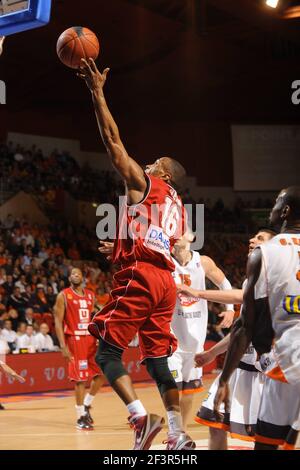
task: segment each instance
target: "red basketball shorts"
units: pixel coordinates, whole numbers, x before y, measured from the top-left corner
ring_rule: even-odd
[[[77,382],[84,382],[98,375],[102,375],[102,372],[95,360],[96,352],[97,350],[96,339],[90,335],[80,336],[76,336],[66,335],[66,344],[73,358],[69,363],[68,371],[70,380]]]
[[[95,337],[100,338],[121,349],[126,349],[138,331],[139,343],[141,354],[141,361],[147,358],[169,356],[176,350],[177,341],[170,331],[170,325],[176,302],[176,287],[171,274],[168,270],[160,268],[148,263],[138,261],[115,274],[114,279],[115,283],[111,294],[112,300],[93,318],[93,322],[89,324],[89,331]]]

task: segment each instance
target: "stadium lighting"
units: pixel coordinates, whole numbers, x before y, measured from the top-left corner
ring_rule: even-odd
[[[266,3],[266,5],[272,8],[277,8],[279,1],[280,0],[267,0]]]

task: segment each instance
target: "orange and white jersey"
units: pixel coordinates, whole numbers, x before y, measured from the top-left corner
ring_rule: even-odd
[[[293,384],[300,382],[300,234],[285,234],[284,233],[276,236],[270,241],[260,246],[262,254],[262,267],[255,291],[255,297],[258,298],[268,297],[270,307],[272,323],[275,335],[274,338],[274,357],[276,362],[270,365],[266,374],[274,379]]]
[[[189,352],[202,352],[207,332],[208,310],[207,305],[207,301],[202,299],[196,298],[180,292],[177,296],[177,301],[171,324],[171,328],[178,341],[178,351]],[[205,290],[205,273],[201,263],[201,258],[198,252],[193,251],[191,260],[187,265],[181,266],[174,257],[172,258],[175,265],[175,270],[172,275],[176,284],[185,284],[197,290]]]

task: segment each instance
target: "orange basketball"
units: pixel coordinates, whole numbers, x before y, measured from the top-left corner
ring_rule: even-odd
[[[59,59],[67,66],[76,69],[79,67],[82,58],[86,59],[91,58],[95,60],[98,57],[100,48],[98,38],[92,31],[84,27],[77,26],[66,29],[59,37],[56,48]]]

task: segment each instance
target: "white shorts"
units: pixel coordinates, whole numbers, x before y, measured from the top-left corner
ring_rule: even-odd
[[[194,362],[195,353],[190,353],[186,352],[176,351],[172,356],[168,358],[168,362],[169,368],[177,384],[179,391],[185,394],[194,393],[200,392],[203,388],[202,383],[202,368],[195,368]]]
[[[261,402],[258,414],[258,419],[256,431],[256,441],[259,442],[272,445],[283,445],[285,449],[293,449],[295,445],[300,427],[300,383],[296,384],[289,384],[272,379],[266,376],[263,388]]]
[[[223,403],[219,411],[224,415],[222,420],[215,416],[213,411],[214,407],[214,401],[218,387],[220,374],[215,380],[211,386],[207,396],[203,402],[195,418],[196,422],[215,428],[224,430],[230,432],[232,437],[253,442],[255,439],[256,426],[264,379],[263,375],[259,372],[255,370],[254,366],[248,366],[249,370],[238,368],[234,371],[229,381],[230,397],[230,412],[226,414]]]

